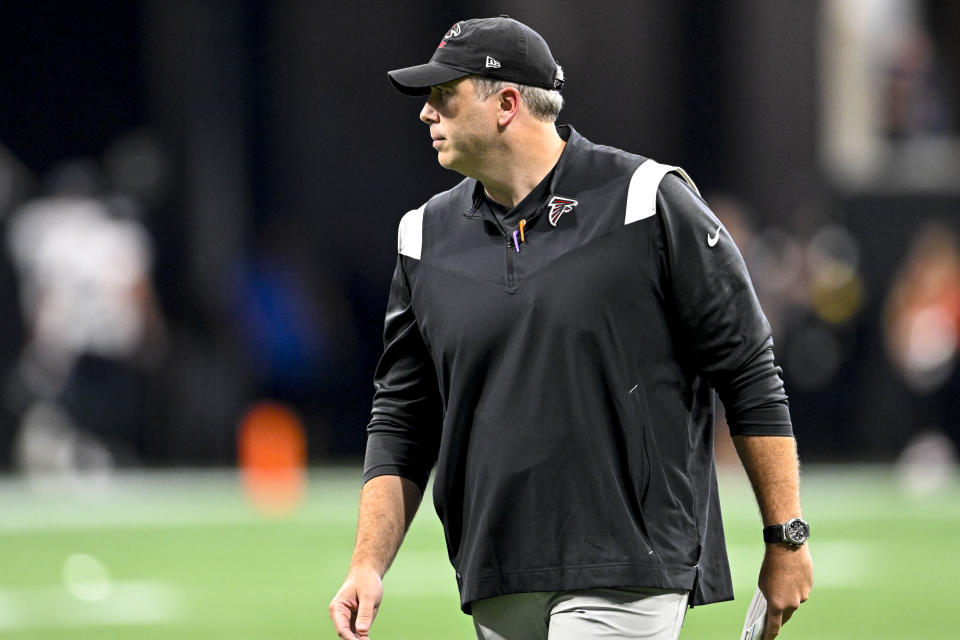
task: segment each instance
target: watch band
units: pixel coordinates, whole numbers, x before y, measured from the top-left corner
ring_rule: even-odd
[[[774,543],[786,541],[786,537],[784,529],[784,524],[777,524],[763,528],[763,538],[765,543]]]

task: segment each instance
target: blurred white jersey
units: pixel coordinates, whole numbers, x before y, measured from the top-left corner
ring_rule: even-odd
[[[21,304],[32,333],[33,344],[44,356],[67,366],[81,353],[92,353],[111,358],[129,358],[140,345],[146,329],[144,290],[148,285],[152,254],[151,242],[143,226],[136,221],[112,216],[103,202],[91,198],[59,197],[30,201],[13,214],[9,230],[8,247],[21,279]]]

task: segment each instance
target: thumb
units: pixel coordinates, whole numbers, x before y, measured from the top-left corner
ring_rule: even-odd
[[[369,631],[376,613],[376,603],[374,598],[369,595],[361,595],[355,624],[356,630],[359,634],[366,635]]]

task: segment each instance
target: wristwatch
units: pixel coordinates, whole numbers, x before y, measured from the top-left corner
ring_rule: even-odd
[[[793,518],[785,523],[773,525],[763,529],[763,537],[765,542],[770,543],[775,543],[784,542],[791,546],[798,547],[804,544],[810,536],[810,527],[808,523],[800,518]]]

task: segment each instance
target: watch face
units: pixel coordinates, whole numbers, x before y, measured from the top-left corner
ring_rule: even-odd
[[[803,520],[796,518],[787,523],[784,528],[786,537],[788,541],[794,544],[802,544],[808,538],[808,531],[806,523]]]

